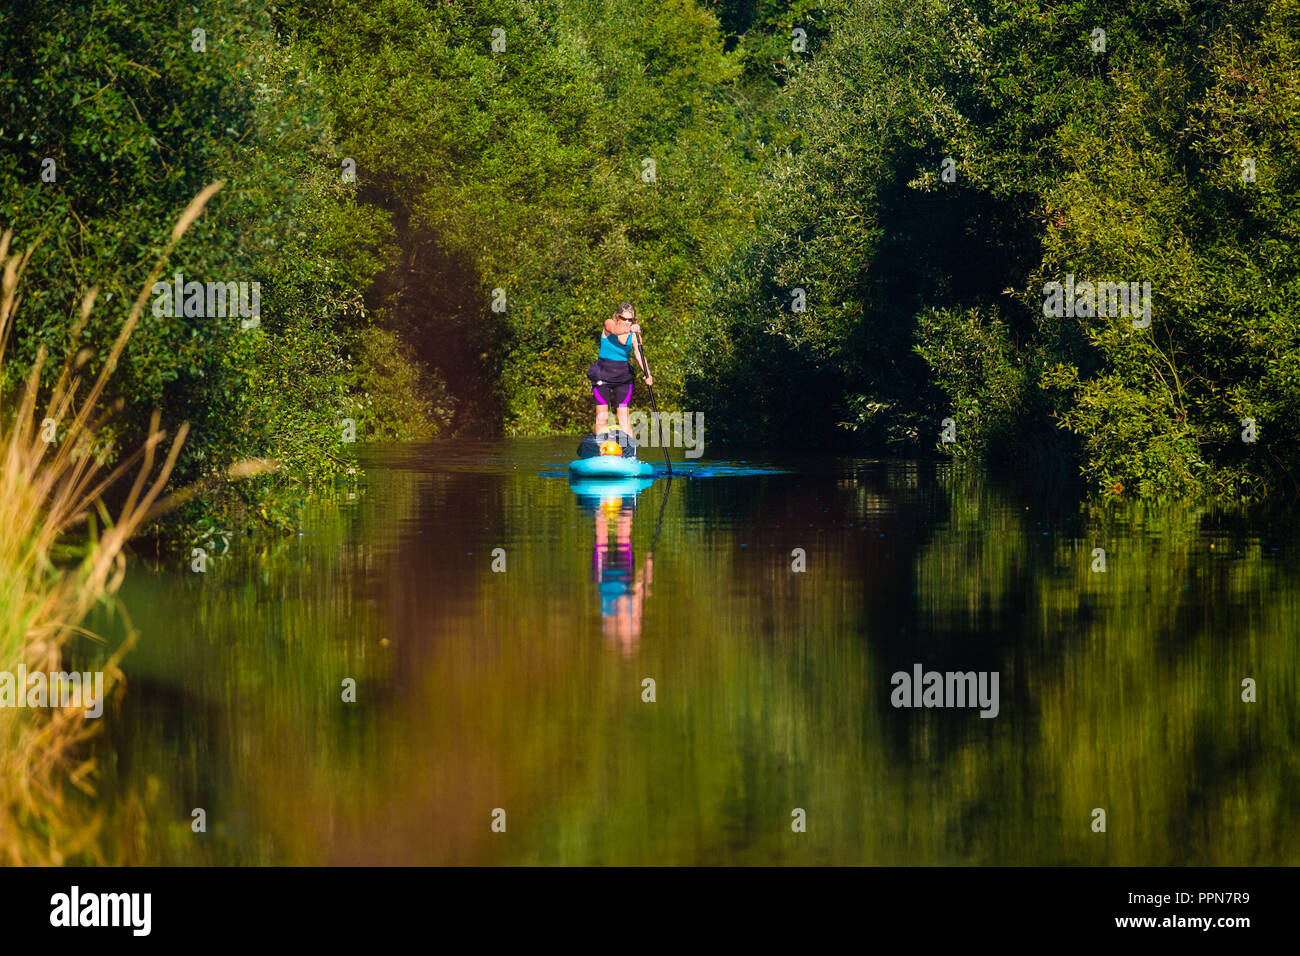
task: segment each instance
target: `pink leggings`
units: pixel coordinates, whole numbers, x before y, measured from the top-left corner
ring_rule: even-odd
[[[605,406],[610,403],[597,387],[593,386],[592,390],[597,405]],[[629,381],[626,392],[623,397],[617,404],[621,407],[629,405],[634,383]],[[610,390],[610,397],[613,397],[616,386],[604,386]]]

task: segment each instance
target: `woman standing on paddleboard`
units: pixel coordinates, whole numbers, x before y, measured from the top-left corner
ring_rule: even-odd
[[[605,320],[597,360],[587,370],[596,404],[596,418],[595,433],[598,435],[609,430],[609,407],[615,405],[618,427],[624,434],[630,435],[629,406],[634,387],[634,375],[631,362],[641,330],[634,307],[631,302],[623,302],[613,317]],[[643,378],[647,386],[653,386],[653,377],[647,372]]]

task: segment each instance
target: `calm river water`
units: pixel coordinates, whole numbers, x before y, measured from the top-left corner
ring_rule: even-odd
[[[310,505],[303,534],[283,539],[236,539],[199,574],[184,560],[134,560],[121,596],[139,639],[124,661],[127,691],[105,714],[98,783],[117,853],[128,862],[176,864],[1300,864],[1297,676],[1300,576],[1294,528],[1183,506],[1089,506],[1018,494],[979,474],[936,463],[845,459],[690,463],[691,474],[606,500],[576,494],[564,473],[573,440],[369,447],[356,491]],[[997,716],[969,707],[896,707],[893,673],[923,671],[998,674]],[[93,626],[115,640],[121,623],[100,618]],[[203,809],[207,831],[193,832],[194,810]]]

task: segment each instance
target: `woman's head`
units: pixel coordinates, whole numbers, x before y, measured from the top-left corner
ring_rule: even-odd
[[[632,303],[628,302],[622,302],[614,314],[614,320],[630,323],[636,322],[637,317],[635,309]]]

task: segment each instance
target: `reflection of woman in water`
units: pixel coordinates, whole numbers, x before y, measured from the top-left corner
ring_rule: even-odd
[[[625,656],[631,656],[637,648],[641,632],[644,604],[652,582],[653,554],[647,553],[642,569],[637,571],[631,537],[635,496],[604,498],[595,510],[595,544],[593,552],[593,576],[599,588],[603,632],[609,638],[618,642]],[[615,522],[615,538],[611,541],[609,524]]]

